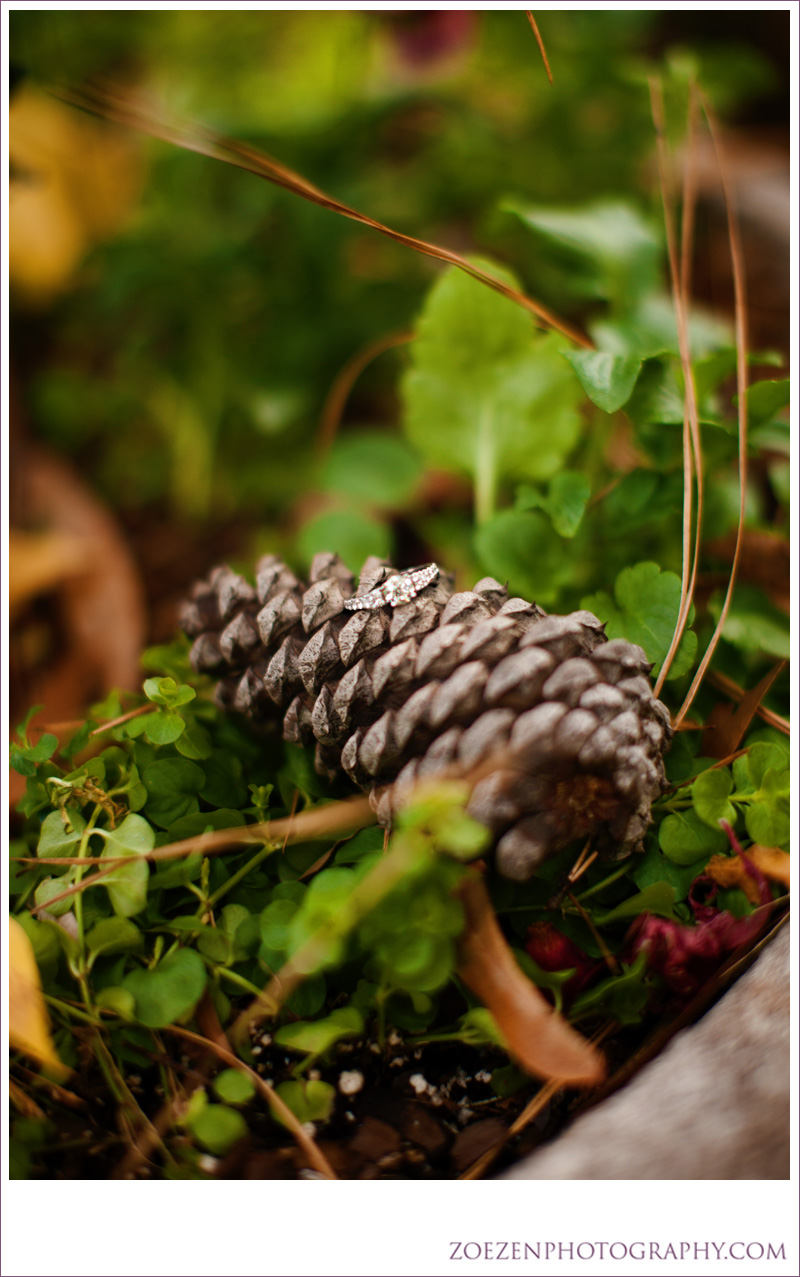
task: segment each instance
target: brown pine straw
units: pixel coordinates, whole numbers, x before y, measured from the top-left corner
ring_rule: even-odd
[[[684,468],[683,543],[681,589],[678,616],[671,642],[653,691],[658,695],[666,679],[687,625],[693,597],[698,567],[703,500],[702,454],[694,378],[692,369],[684,282],[688,283],[688,262],[691,245],[688,237],[686,216],[684,216],[683,259],[679,261],[666,140],[662,88],[659,80],[652,76],[649,81],[652,114],[656,133],[658,167],[674,308],[681,364],[684,378],[684,423],[683,446]],[[692,504],[693,470],[696,477],[697,493],[697,514],[692,557]],[[690,105],[688,146],[690,152],[694,139],[694,115]],[[688,193],[692,196],[693,186],[687,183]]]
[[[712,670],[709,674],[709,682],[734,700],[740,701],[748,694],[736,682],[723,673]],[[764,706],[759,704],[755,712],[764,721],[770,726],[788,736],[790,735],[790,724],[789,720]]]
[[[544,43],[535,20],[531,11],[525,11],[529,22],[538,45],[548,79],[551,85],[553,84],[553,78]]]
[[[290,1130],[298,1145],[309,1160],[311,1168],[317,1171],[327,1179],[334,1180],[338,1178],[327,1159],[291,1110],[267,1081],[257,1072],[232,1052],[213,1040],[176,1025],[167,1025],[164,1030],[205,1049],[215,1055],[224,1063],[249,1077],[260,1094],[267,1102],[274,1116]]]
[[[560,332],[570,340],[586,349],[593,349],[593,344],[585,334],[557,316],[540,303],[481,269],[459,254],[426,241],[397,231],[325,193],[301,176],[267,154],[234,139],[227,138],[195,123],[187,124],[150,109],[142,97],[111,87],[90,87],[79,90],[66,88],[55,91],[55,95],[69,104],[94,113],[125,127],[133,128],[174,145],[245,170],[326,209],[354,221],[422,254],[450,264],[524,308],[546,326]]]
[[[566,1088],[558,1079],[545,1083],[508,1128],[468,1169],[459,1176],[459,1180],[475,1180],[482,1177],[508,1142],[519,1133],[546,1107],[547,1103]],[[593,1046],[598,1046],[616,1026],[609,1022],[602,1026],[593,1036],[590,1041]]]
[[[357,379],[373,359],[388,350],[413,341],[415,334],[409,331],[385,336],[370,343],[360,351],[356,352],[345,364],[337,375],[326,398],[320,418],[319,429],[316,442],[318,454],[323,456],[328,452],[336,437],[346,402]]]
[[[693,679],[686,697],[674,721],[679,725],[689,711],[721,637],[731,602],[737,574],[744,532],[747,477],[747,324],[744,261],[725,155],[715,116],[706,96],[700,91],[699,96],[713,144],[726,206],[735,298],[739,448],[739,515],[734,553],[728,586],[716,628]]]
[[[195,854],[207,856],[266,842],[294,841],[311,839],[324,835],[354,831],[375,822],[376,817],[366,797],[357,797],[277,820],[215,831],[179,841],[133,856],[103,858],[106,867],[41,905],[32,906],[30,910],[33,914],[100,882],[122,864],[131,864],[137,859],[155,862],[180,858]],[[51,858],[17,857],[15,863],[71,865],[91,863],[89,857],[71,857]]]

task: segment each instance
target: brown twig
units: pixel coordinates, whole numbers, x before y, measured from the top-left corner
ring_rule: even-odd
[[[702,454],[696,394],[691,359],[686,304],[679,261],[676,229],[671,197],[662,92],[660,82],[652,76],[650,83],[651,108],[656,134],[659,179],[663,209],[672,292],[681,365],[684,379],[684,426],[683,443],[684,477],[683,540],[681,588],[678,616],[670,645],[654,687],[654,693],[658,695],[666,679],[688,622],[697,575],[703,503]],[[692,556],[692,503],[693,467],[697,490],[697,507],[694,552]],[[694,121],[690,111],[689,146],[693,143]],[[683,255],[688,255],[689,247],[684,237]]]
[[[215,831],[186,839],[136,855],[112,858],[114,863],[40,905],[31,906],[30,912],[35,913],[102,881],[122,863],[132,863],[137,860],[159,861],[182,858],[192,854],[207,856],[256,844],[279,840],[285,836],[292,839],[312,839],[320,835],[335,834],[347,829],[355,829],[374,822],[376,818],[367,798],[358,797],[278,820]],[[86,859],[65,857],[55,860],[61,865],[86,863]],[[52,858],[38,858],[19,857],[19,861],[25,863],[52,863]]]
[[[553,78],[549,62],[544,43],[535,20],[531,11],[525,11],[530,25],[537,42],[543,62],[547,76],[551,85],[553,84]]]
[[[547,1103],[565,1089],[562,1083],[555,1079],[544,1084],[500,1138],[475,1161],[458,1179],[471,1180],[479,1179],[491,1165],[509,1141],[523,1130],[545,1107]],[[590,1040],[593,1047],[598,1046],[609,1034],[615,1026],[607,1022]]]
[[[388,350],[412,341],[414,337],[413,332],[403,332],[389,335],[372,342],[351,357],[336,376],[324,404],[320,419],[316,444],[318,454],[324,456],[329,450],[335,439],[346,402],[357,379],[373,359]]]
[[[737,575],[744,530],[747,480],[747,324],[744,261],[738,226],[723,148],[713,111],[705,96],[700,92],[700,100],[710,132],[719,170],[727,214],[735,300],[739,450],[739,514],[735,547],[728,586],[717,625],[675,721],[679,723],[689,711],[719,642],[729,610]]]
[[[215,133],[196,124],[189,125],[148,109],[142,99],[113,88],[88,88],[83,90],[63,89],[55,93],[61,100],[127,127],[134,128],[177,146],[245,170],[326,209],[370,228],[392,240],[425,255],[454,266],[522,307],[548,327],[556,330],[580,346],[591,349],[593,344],[586,336],[538,302],[476,266],[459,254],[421,239],[398,232],[322,191],[304,178],[273,158],[251,146]]]
[[[748,694],[735,681],[719,671],[711,671],[708,676],[711,684],[736,701],[740,701]],[[790,721],[762,705],[759,705],[755,712],[764,721],[777,730],[788,736],[790,735]]]
[[[237,1056],[220,1044],[191,1031],[176,1025],[167,1025],[165,1030],[209,1051],[226,1064],[248,1076],[261,1096],[266,1100],[274,1116],[288,1128],[300,1148],[309,1160],[310,1165],[327,1179],[336,1180],[337,1176],[317,1145],[291,1110],[264,1078]]]

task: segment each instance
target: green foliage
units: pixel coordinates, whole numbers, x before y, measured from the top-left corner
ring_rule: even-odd
[[[678,616],[680,593],[680,579],[673,573],[662,571],[656,563],[642,562],[620,572],[615,584],[613,601],[607,594],[600,594],[584,599],[583,606],[596,613],[606,624],[608,638],[623,637],[642,646],[654,668],[653,673],[658,674],[670,645]],[[687,629],[671,665],[668,678],[679,678],[692,667],[697,647],[697,634]]]
[[[190,1014],[194,1009],[206,986],[206,972],[200,956],[191,949],[181,949],[166,957],[150,970],[132,970],[121,986],[134,996],[136,1017],[141,1023],[151,1028],[161,1028]]]
[[[577,389],[558,352],[564,341],[555,334],[536,334],[526,313],[513,303],[456,269],[450,269],[434,284],[418,322],[411,354],[411,367],[403,382],[406,434],[429,464],[469,475],[475,487],[478,520],[487,519],[494,510],[498,485],[507,480],[547,479],[557,471],[577,441],[580,426]],[[480,264],[504,283],[516,285],[514,278],[490,263]]]
[[[180,96],[180,108],[214,120],[390,224],[443,241],[453,232],[515,264],[486,267],[585,328],[597,349],[576,349],[525,311],[454,268],[430,276],[426,260],[284,192],[158,143],[143,205],[115,241],[95,248],[84,271],[48,317],[47,356],[25,389],[42,438],[79,461],[115,508],[162,510],[187,538],[219,521],[258,525],[299,569],[318,551],[337,550],[353,570],[370,554],[436,558],[468,583],[485,571],[554,611],[587,606],[661,668],[674,632],[680,589],[684,390],[660,224],[639,207],[638,179],[653,142],[647,92],[632,68],[657,19],[647,11],[550,13],[547,47],[571,70],[547,93],[532,92],[524,14],[481,12],[475,50],[440,83],[406,68],[402,84],[373,73],[399,53],[388,14],[342,12],[302,26],[302,59],[290,56],[300,28],[293,14],[216,16],[209,13],[11,15],[21,59],[43,75],[78,83],[125,58]],[[159,860],[164,845],[325,805],[333,796],[305,750],[254,737],[219,712],[179,644],[146,652],[143,696],[132,702],[112,691],[64,745],[26,720],[16,730],[9,761],[27,783],[11,856],[37,858],[31,867],[12,862],[12,904],[31,938],[63,1058],[91,1071],[94,1094],[118,1101],[116,1072],[141,1071],[162,1087],[169,1030],[213,1006],[224,1027],[289,963],[301,978],[270,1026],[274,1044],[296,1058],[277,1091],[300,1122],[325,1123],[335,1111],[335,1088],[308,1073],[363,1036],[380,1045],[392,1027],[423,1041],[454,1041],[504,1057],[505,1045],[489,1010],[472,1004],[456,976],[463,910],[455,894],[467,863],[486,852],[488,833],[465,814],[465,794],[446,784],[405,813],[385,848],[383,831],[367,827],[349,839],[250,845]],[[528,884],[488,883],[522,971],[578,1023],[639,1024],[659,991],[641,959],[608,976],[600,953],[623,954],[628,927],[646,912],[689,924],[688,892],[712,855],[731,851],[718,821],[727,819],[743,842],[789,847],[789,757],[777,738],[750,731],[730,769],[697,757],[697,732],[677,736],[644,853],[618,865],[597,858],[568,897],[558,895],[577,851],[569,847]],[[728,327],[693,307],[690,334],[701,419],[707,499],[699,572],[719,571],[704,542],[730,533],[737,521],[735,351]],[[788,512],[788,382],[778,376],[749,386],[751,475],[747,528],[781,536]],[[758,585],[739,584],[714,666],[748,690],[789,647],[788,617]],[[194,1095],[179,1140],[223,1156],[248,1131],[252,1079],[230,1068]],[[326,458],[314,447],[320,411],[337,371],[374,341],[415,326],[408,348],[364,368]],[[549,922],[596,965],[576,999],[569,989],[577,968],[548,972],[520,947],[532,923]],[[757,63],[718,44],[695,57],[719,104],[760,83]],[[672,710],[722,607],[720,591],[700,606],[673,662],[663,696]],[[13,1122],[11,1174],[31,1175],[52,1132],[45,1123]],[[525,1079],[512,1064],[492,1068],[495,1093],[513,1096]],[[118,857],[125,860],[95,888],[52,902]],[[685,98],[687,60],[668,73],[668,103]],[[786,712],[786,677],[770,690],[769,707]],[[715,703],[707,685],[692,710],[702,722]],[[748,910],[732,891],[717,899],[734,913]]]

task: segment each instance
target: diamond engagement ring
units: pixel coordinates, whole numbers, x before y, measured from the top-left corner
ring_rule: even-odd
[[[439,575],[439,567],[434,563],[410,569],[391,577],[380,586],[368,593],[345,600],[344,609],[349,610],[375,609],[388,605],[393,607],[411,601],[424,588],[435,581]]]

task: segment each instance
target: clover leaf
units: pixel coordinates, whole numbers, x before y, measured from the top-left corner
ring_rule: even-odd
[[[442,275],[427,296],[410,351],[412,365],[403,382],[405,434],[428,464],[469,476],[475,485],[478,516],[484,520],[493,512],[497,487],[503,480],[546,479],[556,473],[578,438],[580,388],[559,354],[565,339],[553,333],[546,335],[535,332],[529,316],[517,305],[453,268]],[[516,283],[508,273],[484,262],[483,267],[508,284]]]
[[[601,593],[584,599],[582,606],[593,612],[606,623],[608,638],[623,637],[641,646],[654,667],[653,674],[658,674],[671,643],[678,614],[681,587],[679,576],[663,570],[654,562],[641,562],[620,572],[614,587],[614,597]],[[697,635],[691,630],[686,630],[669,671],[668,679],[676,679],[691,670],[697,648]]]
[[[181,949],[164,958],[153,970],[137,970],[128,974],[121,983],[135,998],[137,1019],[149,1028],[162,1028],[187,1016],[194,1008],[206,986],[206,969],[200,956],[192,949]]]

